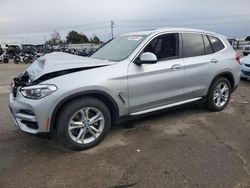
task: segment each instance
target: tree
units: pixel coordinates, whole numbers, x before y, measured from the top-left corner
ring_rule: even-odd
[[[61,40],[61,37],[59,32],[55,30],[54,30],[51,36],[52,40],[57,41],[57,42]]]
[[[91,38],[90,42],[95,44],[99,44],[102,43],[100,39],[95,35],[94,34],[93,38]]]
[[[250,41],[250,36],[247,36],[245,40],[246,41]]]
[[[75,31],[70,31],[66,37],[67,44],[68,43],[78,44],[81,43],[88,43],[89,41],[89,40],[85,34],[79,33]]]
[[[61,37],[59,32],[55,30],[54,30],[52,34],[51,35],[51,39],[47,41],[46,40],[46,45],[55,46],[56,45],[60,45],[64,44],[64,41],[61,40]]]

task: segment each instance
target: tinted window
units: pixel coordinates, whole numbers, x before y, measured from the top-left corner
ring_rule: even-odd
[[[179,47],[179,39],[178,34],[167,34],[158,37],[152,40],[145,48],[143,52],[150,52],[154,53],[157,57],[158,60],[172,59],[178,57]]]
[[[203,36],[205,50],[205,54],[209,54],[213,53],[213,51],[209,41],[208,36],[204,35]]]
[[[209,36],[210,41],[214,52],[216,52],[222,50],[224,47],[224,45],[219,38],[213,36]]]
[[[188,57],[199,56],[204,55],[204,46],[203,42],[202,35],[198,34],[188,33],[184,33],[182,34],[183,48],[183,57]]]

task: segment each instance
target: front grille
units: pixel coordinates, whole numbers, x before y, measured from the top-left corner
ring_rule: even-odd
[[[246,67],[250,67],[250,64],[245,64]]]
[[[21,120],[21,123],[25,124],[26,126],[32,129],[38,129],[38,125],[37,122],[33,122],[25,120]]]
[[[242,69],[242,73],[246,76],[250,76],[250,72],[244,71]]]

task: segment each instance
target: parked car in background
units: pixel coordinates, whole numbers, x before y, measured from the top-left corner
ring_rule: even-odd
[[[243,51],[242,52],[244,56],[246,56],[250,54],[250,45],[243,47]]]
[[[21,49],[19,45],[8,45],[8,49],[7,47],[6,52],[9,57],[10,58],[14,58],[16,54],[17,54],[21,53]]]
[[[29,44],[22,44],[22,52],[26,54],[34,54],[35,50],[35,45]]]
[[[59,52],[48,54],[39,58],[22,74],[14,79],[9,100],[10,109],[18,126],[24,131],[33,134],[48,132],[56,132],[62,142],[74,149],[86,149],[94,146],[102,141],[110,128],[111,124],[116,124],[122,120],[160,110],[198,101],[203,102],[208,110],[215,111],[221,111],[228,105],[232,92],[239,86],[240,74],[239,58],[225,37],[215,33],[201,30],[177,28],[161,29],[131,33],[120,36],[105,44],[89,57],[82,57],[70,54]]]
[[[242,57],[240,60],[241,76],[242,79],[246,79],[250,80],[250,56],[244,56],[246,57]]]

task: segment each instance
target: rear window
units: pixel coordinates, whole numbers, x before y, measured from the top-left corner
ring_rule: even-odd
[[[213,52],[217,52],[225,48],[224,44],[223,44],[219,38],[213,36],[209,36],[209,39],[211,43],[213,50]]]
[[[203,39],[201,34],[185,33],[182,34],[183,52],[183,57],[191,57],[204,55],[204,48]]]

